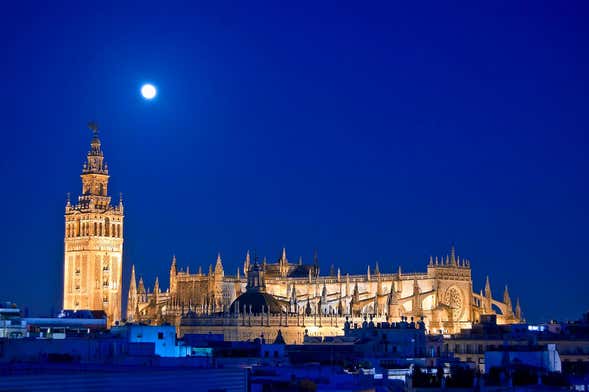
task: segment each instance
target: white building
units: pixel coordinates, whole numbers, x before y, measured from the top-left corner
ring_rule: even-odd
[[[20,311],[14,304],[7,303],[5,304],[0,304],[0,338],[17,338],[24,337],[27,331],[26,322],[21,318]]]
[[[155,326],[127,324],[123,326],[119,326],[111,328],[111,333],[116,336],[126,337],[128,342],[133,343],[154,343],[155,347],[155,354],[164,357],[183,357],[190,356],[190,348],[178,343],[176,339],[176,330],[174,326],[168,325]]]
[[[515,365],[524,365],[537,368],[546,372],[561,372],[561,360],[555,344],[548,344],[544,346],[508,346],[494,350],[489,350],[485,352],[485,374],[489,372],[492,367],[507,367]]]

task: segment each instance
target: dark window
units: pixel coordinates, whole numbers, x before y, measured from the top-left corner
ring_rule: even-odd
[[[158,332],[158,340],[162,340],[164,339],[164,335],[163,332]]]

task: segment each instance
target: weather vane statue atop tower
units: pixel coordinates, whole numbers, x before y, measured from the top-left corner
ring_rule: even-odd
[[[97,137],[98,135],[98,126],[97,122],[93,121],[90,121],[88,124],[88,128],[92,131],[94,136]]]

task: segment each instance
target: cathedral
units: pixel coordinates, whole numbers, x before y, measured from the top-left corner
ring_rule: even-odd
[[[137,280],[136,271],[133,265],[127,300],[126,321],[151,324],[169,323],[176,326],[179,333],[223,333],[228,340],[246,340],[262,336],[275,337],[279,330],[287,342],[301,342],[305,335],[342,335],[344,323],[386,322],[424,322],[430,333],[455,333],[478,322],[482,315],[495,314],[499,324],[523,322],[519,299],[514,308],[506,286],[501,300],[493,297],[488,277],[483,291],[473,292],[470,260],[459,257],[453,245],[447,254],[429,258],[423,272],[383,271],[377,263],[361,274],[345,273],[332,265],[327,273],[322,274],[316,252],[312,263],[306,265],[300,258],[295,263],[288,259],[285,248],[273,262],[252,258],[249,251],[245,253],[243,264],[234,275],[226,274],[220,253],[205,273],[200,268],[194,273],[180,267],[175,256],[171,259],[168,288],[163,290],[157,277],[153,288],[146,287],[141,277]],[[64,292],[63,309],[85,309],[105,311],[110,325],[122,320],[121,307],[121,292],[124,208],[121,197],[117,205],[112,204],[108,191],[109,170],[105,162],[96,125],[90,124],[94,134],[82,171],[82,192],[75,205],[68,198],[65,209]]]
[[[447,255],[429,258],[425,272],[403,272],[401,268],[389,273],[382,271],[377,262],[373,268],[367,266],[366,273],[352,275],[332,266],[327,274],[321,276],[317,255],[312,264],[303,264],[300,258],[296,263],[290,263],[285,248],[274,263],[252,261],[249,251],[245,255],[243,266],[230,276],[225,274],[221,254],[213,265],[209,265],[207,274],[200,269],[195,273],[179,268],[175,256],[171,261],[168,290],[162,291],[157,277],[152,291],[146,288],[142,279],[137,284],[135,268],[133,267],[128,298],[127,321],[159,324],[166,322],[177,326],[181,333],[223,333],[238,340],[259,337],[262,333],[268,338],[275,336],[279,329],[287,342],[301,341],[304,334],[313,331],[317,335],[339,335],[345,319],[362,323],[368,317],[375,322],[399,322],[403,320],[423,320],[430,333],[457,333],[479,321],[481,315],[495,314],[499,324],[522,322],[522,314],[518,300],[514,309],[506,286],[502,300],[493,298],[488,277],[483,292],[473,293],[470,260],[459,258],[453,246]]]

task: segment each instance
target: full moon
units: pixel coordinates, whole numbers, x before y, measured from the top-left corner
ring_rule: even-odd
[[[141,93],[144,98],[149,100],[153,99],[156,95],[157,92],[155,87],[153,85],[149,84],[144,84],[141,89]]]

